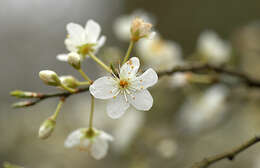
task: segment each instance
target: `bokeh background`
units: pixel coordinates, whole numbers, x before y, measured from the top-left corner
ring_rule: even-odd
[[[9,96],[9,91],[18,89],[42,92],[52,92],[57,90],[43,84],[38,77],[38,71],[45,69],[53,69],[59,74],[71,74],[81,78],[69,65],[57,61],[55,55],[65,52],[64,40],[66,33],[65,27],[68,22],[84,23],[91,18],[99,22],[102,27],[102,33],[107,36],[106,46],[118,46],[125,50],[128,44],[118,40],[113,33],[113,20],[123,14],[128,14],[138,9],[142,9],[152,14],[156,20],[156,28],[163,37],[179,43],[185,57],[193,53],[199,34],[206,29],[214,29],[222,38],[230,40],[236,53],[235,58],[237,62],[234,68],[239,71],[243,71],[259,79],[260,47],[260,27],[258,23],[260,16],[260,1],[256,0],[202,0],[190,1],[166,0],[162,1],[152,0],[79,0],[75,1],[69,0],[57,1],[43,0],[0,0],[0,48],[1,58],[0,74],[1,78],[0,125],[1,132],[0,145],[0,163],[7,161],[29,168],[106,167],[151,168],[160,166],[166,168],[174,167],[178,168],[189,167],[195,162],[205,157],[229,150],[255,135],[260,134],[260,91],[242,86],[231,88],[228,100],[228,109],[218,123],[212,127],[209,123],[214,122],[215,117],[209,117],[209,121],[205,121],[204,128],[192,134],[184,128],[187,122],[179,119],[181,106],[189,96],[197,96],[197,92],[203,93],[208,86],[196,86],[197,89],[186,88],[178,89],[167,86],[166,82],[161,82],[151,90],[154,98],[154,105],[150,112],[138,112],[131,110],[120,120],[113,120],[107,117],[104,106],[105,102],[99,101],[95,116],[95,123],[98,128],[103,129],[115,136],[116,140],[111,145],[107,157],[100,161],[93,160],[87,153],[75,150],[65,149],[63,145],[66,136],[73,130],[87,125],[89,109],[89,94],[85,93],[68,99],[59,117],[55,131],[52,137],[43,141],[37,138],[38,129],[43,120],[52,114],[57,104],[57,99],[47,100],[33,107],[22,109],[12,109],[11,104],[17,100]],[[223,161],[213,166],[220,168],[233,167],[240,168],[247,167],[260,168],[260,146],[256,145],[237,157],[234,162]],[[92,60],[84,65],[90,77],[96,78],[100,71]]]

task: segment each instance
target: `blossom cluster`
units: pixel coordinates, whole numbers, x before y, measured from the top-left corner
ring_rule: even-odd
[[[91,101],[88,127],[83,128],[79,128],[72,132],[65,141],[64,145],[68,148],[74,147],[83,151],[87,151],[96,159],[101,159],[106,156],[108,149],[108,143],[114,140],[113,136],[100,129],[95,128],[93,123],[94,113],[94,106],[96,99],[106,100],[106,111],[108,116],[113,119],[119,119],[131,107],[139,111],[149,111],[153,105],[153,98],[148,89],[153,86],[158,82],[157,71],[169,71],[176,67],[187,63],[182,57],[182,50],[179,44],[173,41],[165,39],[157,32],[153,31],[155,20],[144,12],[137,11],[130,15],[120,17],[116,20],[114,26],[115,34],[121,41],[129,41],[129,46],[124,57],[120,55],[117,65],[113,63],[108,65],[100,59],[97,55],[106,42],[106,36],[101,34],[101,27],[95,20],[87,20],[85,27],[75,23],[70,23],[66,25],[67,35],[64,41],[67,51],[56,56],[57,60],[67,63],[80,73],[84,80],[82,81],[70,75],[65,75],[61,76],[51,70],[43,70],[39,72],[39,76],[44,83],[67,91],[71,94],[79,92],[82,86],[88,87]],[[215,65],[222,65],[228,62],[231,56],[231,48],[228,42],[224,41],[213,31],[207,30],[200,35],[195,53],[193,56],[199,60]],[[193,125],[200,127],[200,122],[205,120],[206,116],[211,117],[216,113],[218,105],[223,102],[227,92],[222,87],[218,87],[209,92],[198,103],[191,101],[188,106],[184,105],[182,109],[183,116],[181,117]],[[39,130],[39,138],[44,139],[49,138],[54,131],[56,124],[57,118],[67,97],[62,95],[54,113],[44,121]],[[175,87],[184,86],[192,82],[208,82],[208,76],[192,74],[191,72],[179,72],[171,76],[171,85]],[[83,61],[88,61],[90,58],[108,74],[93,80],[88,75],[91,71],[85,73],[82,66]],[[12,95],[22,98],[41,98],[41,94],[30,92],[14,91]],[[28,101],[14,105],[20,107],[28,105]],[[136,56],[131,56],[136,45]],[[199,112],[190,114],[194,110]],[[207,108],[203,104],[208,104]],[[189,120],[191,116],[194,120]],[[226,93],[219,94],[223,91]]]
[[[108,142],[114,139],[111,135],[101,130],[94,128],[93,124],[94,104],[94,99],[101,99],[108,100],[106,109],[108,116],[114,119],[120,118],[131,105],[136,109],[142,111],[146,111],[150,110],[153,104],[153,98],[148,89],[157,83],[158,79],[157,74],[153,68],[149,68],[143,73],[141,73],[139,58],[130,56],[134,44],[143,39],[151,39],[155,32],[151,32],[152,24],[147,22],[140,18],[138,17],[132,19],[129,29],[130,41],[130,46],[123,60],[119,65],[117,70],[113,65],[108,66],[99,58],[96,55],[101,47],[105,44],[106,39],[105,35],[101,35],[101,27],[96,21],[92,20],[87,21],[85,27],[75,23],[69,23],[66,28],[68,34],[64,43],[69,53],[57,55],[57,59],[60,61],[66,62],[81,74],[85,81],[80,81],[71,75],[61,76],[50,70],[46,70],[40,71],[39,76],[45,84],[69,91],[73,94],[77,92],[80,86],[89,86],[89,91],[92,98],[91,100],[89,128],[80,128],[74,131],[70,134],[65,142],[65,147],[75,147],[81,150],[87,151],[96,159],[101,159],[106,155],[108,148]],[[67,97],[62,97],[54,114],[44,121],[39,130],[39,137],[45,139],[49,137],[54,130],[56,123],[56,119],[62,105]],[[92,58],[99,66],[105,70],[108,74],[95,80],[91,80],[82,68],[82,61]]]

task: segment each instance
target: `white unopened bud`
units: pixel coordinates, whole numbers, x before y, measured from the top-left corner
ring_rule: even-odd
[[[60,80],[58,76],[54,71],[48,70],[44,70],[39,72],[39,76],[43,81],[43,82],[47,84],[47,85],[58,86],[61,84]]]
[[[46,120],[45,120],[42,125],[41,125],[39,130],[38,137],[41,139],[46,139],[51,136],[51,135],[54,130],[56,123],[56,121],[54,119],[50,118]]]
[[[146,22],[140,18],[136,18],[132,21],[131,30],[131,36],[133,41],[137,41],[142,38],[147,37],[151,34],[151,32],[152,24]]]
[[[81,58],[79,54],[75,52],[72,52],[68,54],[68,63],[76,69],[80,69],[81,67]]]
[[[62,84],[70,88],[77,88],[79,85],[79,83],[77,79],[76,79],[72,76],[61,76],[60,79]]]

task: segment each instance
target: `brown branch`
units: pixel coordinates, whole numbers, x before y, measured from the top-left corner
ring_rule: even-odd
[[[258,136],[256,136],[252,138],[248,140],[248,141],[241,145],[228,152],[223,153],[210,157],[206,158],[201,161],[194,164],[191,168],[207,168],[211,165],[225,159],[227,159],[231,161],[234,160],[237,155],[246,150],[250,147],[254,145],[259,142],[260,142],[260,137]]]
[[[163,76],[171,75],[178,72],[187,72],[198,73],[203,72],[212,73],[212,71],[219,74],[224,74],[238,78],[247,86],[250,87],[255,87],[260,89],[260,81],[250,78],[247,74],[239,72],[226,69],[222,67],[219,67],[207,64],[191,64],[193,65],[189,65],[176,67],[169,71],[158,72],[158,76],[159,78]],[[56,93],[44,94],[40,94],[40,95],[37,99],[33,100],[26,101],[24,106],[20,106],[22,107],[26,107],[34,105],[48,98],[61,97],[66,97],[66,98],[72,95],[75,95],[80,93],[85,92],[89,90],[89,86],[85,88],[77,89],[79,90],[74,93],[66,92]]]
[[[246,74],[244,73],[231,70],[221,67],[219,67],[207,64],[191,64],[193,65],[189,65],[176,67],[169,71],[159,72],[158,75],[160,77],[167,75],[171,75],[177,72],[191,72],[195,73],[205,71],[213,71],[219,74],[225,74],[231,76],[236,77],[243,81],[247,86],[252,87],[259,87],[260,89],[260,81],[258,80],[253,79]]]
[[[66,98],[67,98],[72,95],[75,95],[80,93],[87,92],[89,89],[89,87],[84,87],[86,88],[79,88],[76,92],[72,93],[68,92],[52,93],[42,94],[43,93],[38,93],[38,97],[35,98],[37,99],[25,101],[19,102],[14,104],[14,107],[18,108],[21,107],[27,107],[32,106],[46,99],[50,98],[54,98],[58,97],[63,98],[61,97]],[[24,104],[20,106],[17,106],[15,105],[20,103]]]

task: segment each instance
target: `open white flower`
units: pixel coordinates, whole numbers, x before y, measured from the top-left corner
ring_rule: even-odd
[[[181,54],[182,54],[180,46],[176,43],[172,41],[168,41],[164,40],[158,35],[157,35],[151,40],[143,40],[139,42],[139,45],[137,45],[137,51],[140,56],[144,61],[145,64],[153,68],[158,71],[161,71],[168,70],[172,68],[177,65],[181,65],[182,63]]]
[[[94,158],[98,160],[103,158],[106,156],[108,149],[108,143],[109,141],[113,141],[113,137],[105,132],[100,130],[92,129],[91,130],[87,128],[79,128],[71,133],[67,138],[64,144],[65,147],[70,148],[75,147],[83,151],[88,151]]]
[[[152,86],[157,83],[158,77],[155,71],[151,68],[145,71],[142,75],[138,76],[137,75],[138,70],[140,65],[139,59],[137,57],[133,57],[128,61],[120,68],[120,72],[118,76],[114,75],[115,76],[105,76],[98,79],[90,86],[90,91],[92,95],[96,98],[101,99],[110,99],[107,106],[107,111],[108,115],[112,118],[118,118],[123,115],[125,111],[129,108],[130,104],[138,110],[148,111],[151,108],[153,103],[153,99],[147,88]]]
[[[129,15],[123,15],[117,18],[114,23],[114,31],[117,37],[121,40],[125,41],[129,41],[131,37],[131,30],[130,32],[132,22],[136,17],[140,18],[147,22],[154,24],[154,21],[151,16],[146,13],[146,12],[139,10],[136,11]]]
[[[231,47],[229,43],[223,40],[213,31],[211,31],[207,30],[202,33],[201,34],[199,38],[198,43],[197,49],[199,54],[208,62],[214,65],[219,65],[227,62],[228,61],[229,61],[231,54]]]
[[[194,97],[190,97],[187,102],[185,102],[181,108],[180,113],[180,121],[185,124],[185,129],[194,133],[196,133],[205,129],[211,128],[215,126],[222,120],[227,109],[227,105],[226,100],[228,93],[229,92],[227,87],[219,84],[220,85],[215,85],[206,90],[206,91],[199,99],[197,95]]]
[[[65,40],[65,45],[69,52],[73,52],[78,53],[81,57],[83,59],[87,56],[89,52],[93,52],[94,53],[98,51],[98,49],[104,45],[106,39],[105,35],[100,37],[101,29],[100,25],[96,22],[93,20],[88,20],[84,29],[81,25],[75,23],[71,23],[67,24],[67,28],[68,36]],[[57,59],[61,61],[67,61],[68,59],[68,54],[61,54],[57,56]]]

